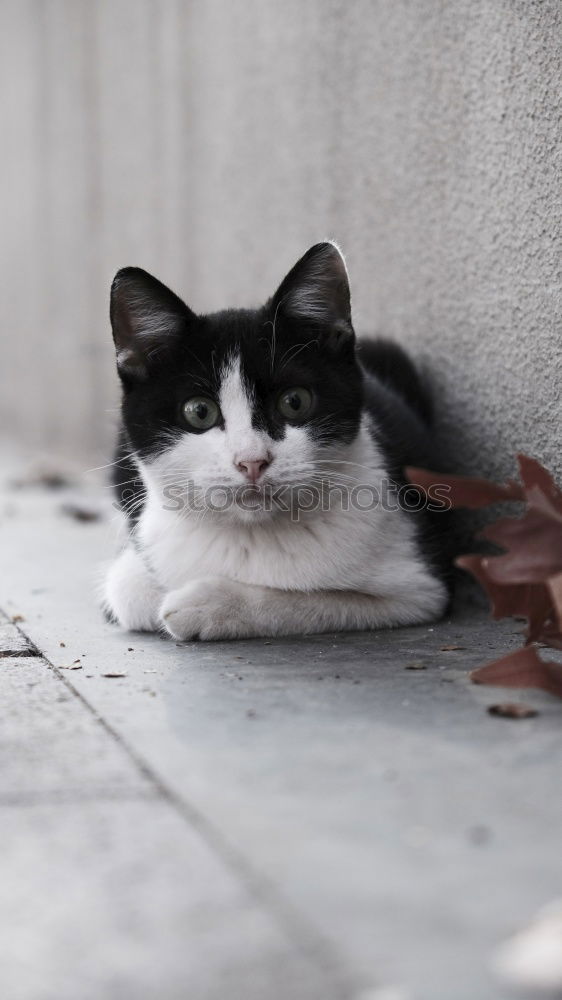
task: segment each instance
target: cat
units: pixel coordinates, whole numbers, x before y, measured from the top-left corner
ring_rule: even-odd
[[[311,247],[289,272],[271,299],[261,308],[197,315],[165,285],[138,267],[119,270],[112,284],[110,314],[122,391],[122,421],[113,482],[130,530],[127,544],[106,575],[103,601],[106,615],[128,630],[161,631],[178,640],[212,640],[390,627],[435,621],[445,612],[449,599],[447,527],[444,513],[421,508],[422,496],[413,489],[414,503],[406,504],[404,465],[439,467],[431,426],[431,400],[412,362],[399,346],[385,341],[356,341],[351,319],[349,279],[343,255],[336,244],[327,240]]]

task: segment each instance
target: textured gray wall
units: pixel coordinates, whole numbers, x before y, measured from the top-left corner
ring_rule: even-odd
[[[110,441],[115,391],[106,314],[108,285],[116,267],[135,263],[154,271],[199,310],[261,301],[309,244],[325,236],[336,237],[348,255],[357,330],[388,335],[406,344],[431,375],[440,397],[440,415],[462,468],[505,474],[517,449],[537,455],[562,472],[560,449],[562,350],[560,331],[561,114],[560,103],[562,8],[559,0],[76,0],[3,0],[0,5],[1,136],[1,254],[2,422],[26,440],[90,458],[103,458]]]

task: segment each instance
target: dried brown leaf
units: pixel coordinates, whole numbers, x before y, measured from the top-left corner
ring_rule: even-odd
[[[503,518],[486,527],[482,533],[485,538],[508,550],[506,554],[488,558],[485,565],[489,577],[497,583],[515,584],[524,583],[544,583],[548,577],[562,571],[562,524],[547,517],[541,511],[531,508],[519,518]]]
[[[523,489],[516,481],[509,480],[504,484],[497,484],[482,478],[447,475],[413,467],[409,467],[405,469],[407,477],[411,483],[424,491],[431,502],[447,507],[463,507],[478,509],[501,501],[518,501],[526,499]]]
[[[541,641],[545,643],[548,646],[557,649],[562,650],[562,633],[558,632],[557,626],[556,626],[549,622],[547,622],[543,627],[541,634]]]
[[[495,484],[479,478],[449,476],[414,468],[405,470],[411,482],[423,490],[431,501],[445,506],[478,508],[502,501],[524,500],[528,506],[521,516],[501,518],[484,529],[482,536],[505,550],[502,554],[495,556],[466,555],[456,560],[457,565],[471,573],[480,583],[489,597],[494,618],[513,616],[527,620],[526,647],[472,673],[473,681],[512,687],[537,687],[562,696],[562,665],[541,660],[531,642],[540,642],[562,650],[562,492],[549,472],[536,460],[524,455],[517,455],[522,486],[510,480],[504,484]]]
[[[492,616],[497,619],[505,617],[516,616],[527,618],[531,589],[531,585],[501,585],[490,579],[487,569],[488,560],[484,556],[474,555],[460,556],[456,561],[456,565],[472,573],[480,583],[487,593],[492,606]]]
[[[551,641],[547,636],[546,630],[552,614],[552,600],[545,584],[508,584],[498,583],[490,577],[489,566],[494,560],[481,556],[471,555],[461,557],[456,560],[456,564],[472,573],[484,588],[490,600],[493,617],[497,619],[507,617],[519,617],[527,620],[526,641],[529,642],[547,639],[549,645],[557,645],[556,641]]]
[[[557,625],[560,632],[562,632],[562,572],[560,572],[548,579],[547,584],[552,600]]]
[[[520,454],[517,457],[521,479],[523,483],[527,501],[531,504],[537,504],[552,516],[562,518],[562,490],[558,487],[550,473],[536,460]]]
[[[471,672],[470,677],[474,683],[513,688],[537,688],[558,696],[562,698],[562,665],[551,661],[543,661],[539,656],[535,647],[527,646],[503,657]]]

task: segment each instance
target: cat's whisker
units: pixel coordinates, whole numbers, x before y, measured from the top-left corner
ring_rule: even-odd
[[[279,362],[278,370],[280,372],[304,349],[314,344],[318,345],[318,339],[311,341],[307,341],[295,347],[292,347],[287,350]]]
[[[132,450],[130,453],[125,455],[121,455],[113,461],[100,466],[84,470],[84,474],[87,474],[95,472],[104,470],[121,464],[136,457],[136,453]]]
[[[279,309],[286,296],[282,296],[279,300],[276,306],[273,321],[269,320],[264,323],[263,326],[272,325],[271,351],[271,359],[270,370],[272,374],[274,370],[276,347],[276,329],[277,317]]]
[[[142,480],[139,474],[136,478],[128,480],[119,480],[117,486],[118,490],[125,486],[130,486],[142,484]],[[105,490],[113,490],[116,488],[116,484],[111,483],[105,484],[102,488]]]

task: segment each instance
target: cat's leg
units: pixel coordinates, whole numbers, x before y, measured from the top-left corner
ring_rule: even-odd
[[[352,630],[372,629],[415,624],[435,620],[444,612],[447,601],[446,588],[428,573],[425,587],[403,588],[394,596],[377,596],[351,591],[317,591],[309,592],[285,591],[266,587],[249,585],[216,577],[196,580],[166,595],[160,609],[162,625],[174,638],[211,640]]]
[[[103,609],[109,618],[115,620],[124,628],[131,631],[156,631],[161,627],[158,612],[164,592],[156,584],[151,574],[134,548],[129,545],[110,567],[104,583],[102,595]]]

